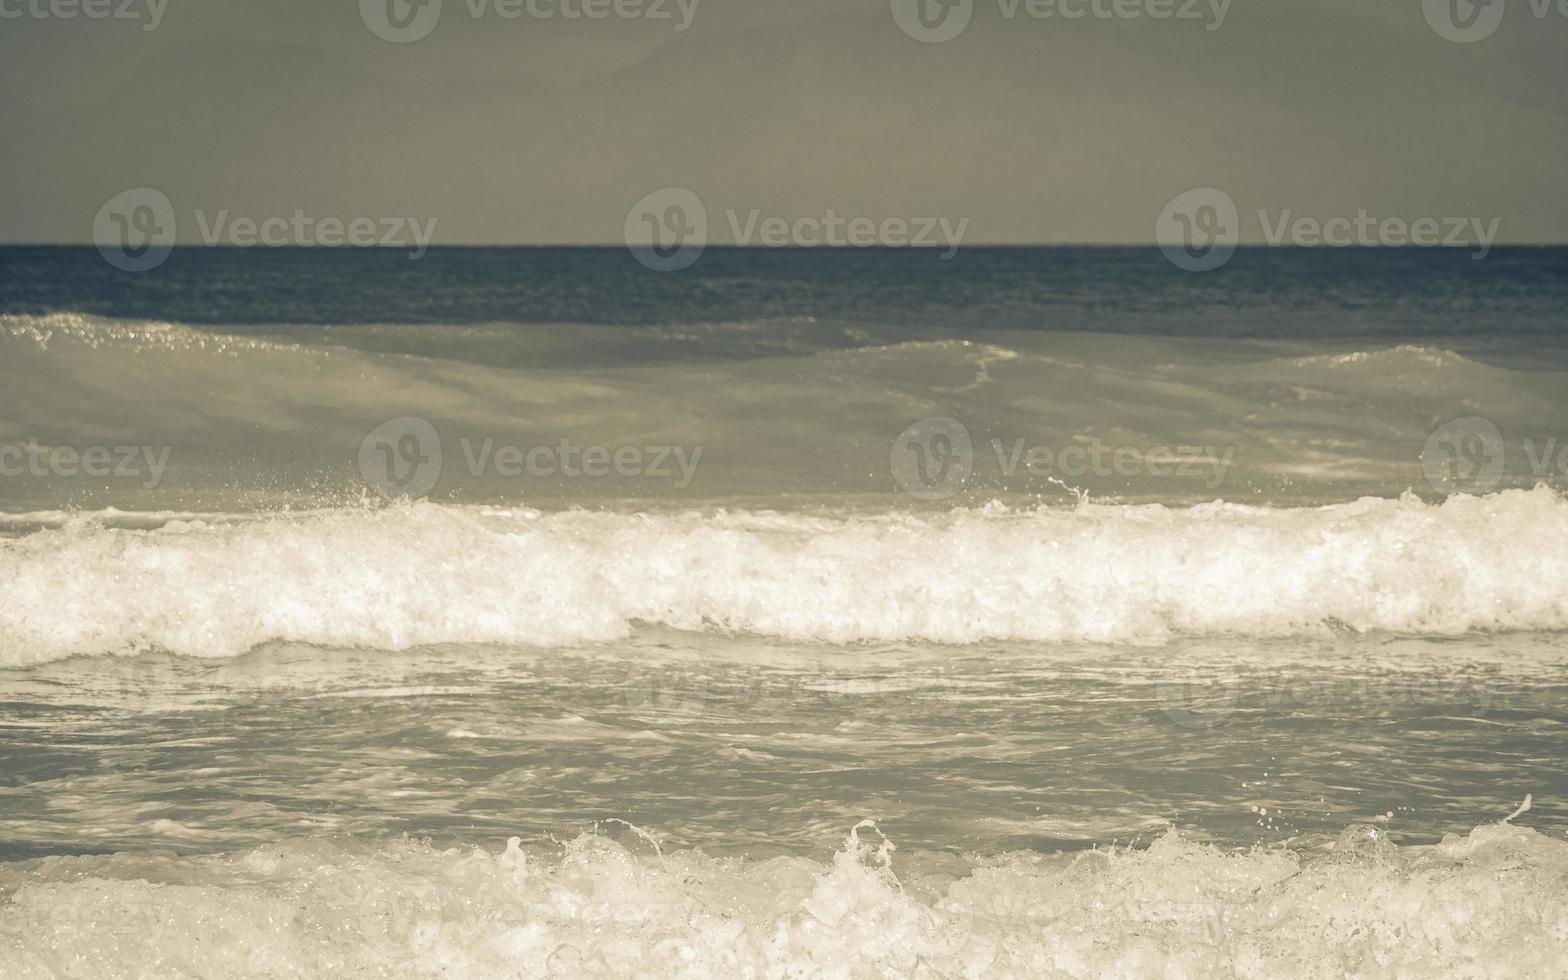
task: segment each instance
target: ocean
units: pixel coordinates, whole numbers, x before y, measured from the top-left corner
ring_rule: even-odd
[[[708,249],[695,267],[665,274],[603,248],[270,249],[178,248],[152,272],[120,272],[90,248],[0,247],[0,957],[8,977],[1006,976],[1564,976],[1568,949],[1568,249],[1240,249],[1223,270],[1186,273],[1149,248],[801,249]]]

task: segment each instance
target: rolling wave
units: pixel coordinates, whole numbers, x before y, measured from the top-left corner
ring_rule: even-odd
[[[647,512],[497,510],[420,504],[272,516],[237,522],[173,521],[149,530],[82,519],[0,543],[0,663],[18,665],[73,656],[162,650],[193,657],[229,657],[273,640],[394,650],[444,642],[568,647],[623,638],[638,624],[836,643],[891,640],[964,644],[990,640],[1156,644],[1187,635],[1284,636],[1342,630],[1447,635],[1478,631],[1568,629],[1568,556],[1548,544],[1568,537],[1568,499],[1544,487],[1429,504],[1410,496],[1310,508],[1268,508],[1216,503],[1189,508],[1149,505],[961,509],[939,514],[696,510]]]
[[[797,856],[747,862],[585,834],[555,853],[522,847],[515,836],[500,853],[474,848],[444,850],[413,840],[376,844],[295,839],[242,852],[181,859],[171,852],[49,859],[34,867],[0,866],[0,950],[16,980],[72,975],[120,977],[155,961],[161,971],[191,976],[673,976],[1032,976],[1097,977],[1545,976],[1559,972],[1568,911],[1560,881],[1568,870],[1568,843],[1505,822],[1482,826],[1431,847],[1393,845],[1379,827],[1352,825],[1325,855],[1276,848],[1231,854],[1168,832],[1147,849],[1115,848],[1072,856],[1004,855],[973,863],[950,857],[900,854],[863,822],[828,863]]]
[[[974,444],[973,476],[951,504],[976,505],[1015,494],[1063,501],[1075,489],[1113,500],[1194,503],[1217,498],[1286,504],[1329,502],[1429,489],[1421,460],[1436,429],[1457,415],[1482,416],[1496,425],[1508,449],[1496,487],[1567,486],[1565,372],[1543,361],[1524,370],[1430,343],[1370,349],[1333,342],[1243,342],[1014,331],[975,332],[972,339],[931,339],[915,329],[875,328],[773,337],[767,324],[735,324],[682,328],[392,325],[306,329],[278,325],[235,336],[176,324],[58,315],[0,317],[0,385],[13,394],[0,427],[0,448],[123,447],[168,460],[157,479],[55,479],[27,474],[0,482],[0,510],[250,510],[341,505],[366,490],[355,468],[363,439],[388,420],[417,416],[436,427],[448,460],[430,499],[456,503],[513,503],[543,498],[707,501],[786,494],[897,495],[888,455],[907,428],[922,419],[953,418],[965,426]],[[690,483],[636,477],[519,479],[461,465],[487,444],[527,451],[564,442],[607,450],[680,447],[703,458]],[[1084,450],[1124,451],[1136,466],[1036,470],[1020,460],[1059,459]],[[1224,470],[1165,471],[1142,462],[1183,446],[1228,462]]]

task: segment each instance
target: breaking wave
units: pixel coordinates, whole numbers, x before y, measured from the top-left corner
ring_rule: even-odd
[[[87,516],[0,542],[0,663],[13,666],[83,654],[125,654],[157,649],[197,657],[232,657],[273,639],[334,647],[401,649],[439,643],[574,645],[618,639],[640,624],[836,643],[900,640],[957,643],[1002,640],[1159,644],[1179,635],[1283,636],[1349,630],[1431,635],[1568,628],[1568,555],[1550,543],[1568,539],[1568,498],[1541,487],[1427,504],[1412,495],[1309,508],[1266,508],[1216,502],[1194,507],[1091,504],[1013,510],[1000,505],[932,514],[699,510],[642,512],[510,510],[419,504],[221,519],[177,519],[149,528]]]
[[[1378,827],[1353,825],[1331,849],[1305,852],[1278,847],[1231,853],[1168,832],[1146,849],[1108,849],[1068,855],[1017,853],[979,859],[899,854],[863,822],[832,860],[715,858],[696,851],[657,854],[652,843],[584,835],[562,848],[444,849],[409,840],[374,845],[297,839],[236,853],[184,858],[168,854],[54,857],[29,865],[0,866],[0,949],[11,977],[166,975],[251,977],[292,976],[1046,976],[1079,977],[1545,976],[1559,971],[1568,934],[1568,844],[1504,822],[1429,846],[1394,846]]]

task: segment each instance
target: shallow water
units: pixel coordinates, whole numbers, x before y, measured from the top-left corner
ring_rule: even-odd
[[[1185,642],[1148,650],[1016,643],[831,647],[643,629],[626,641],[577,650],[444,646],[400,653],[271,645],[235,659],[75,658],[0,673],[5,709],[0,869],[0,944],[10,944],[19,976],[98,975],[153,961],[170,973],[264,975],[268,970],[513,975],[517,969],[599,975],[676,970],[744,975],[794,969],[982,974],[1141,975],[1151,970],[1276,974],[1311,962],[1330,970],[1453,970],[1482,958],[1487,976],[1544,970],[1556,960],[1511,938],[1564,928],[1568,727],[1561,638],[1543,633],[1443,641],[1370,636]],[[897,849],[876,852],[844,839],[869,818]],[[1497,824],[1527,792],[1539,801],[1510,828]],[[1480,826],[1473,836],[1429,852],[1448,832]]]
[[[1150,650],[998,642],[960,648],[895,644],[838,648],[644,630],[628,641],[579,650],[440,647],[400,653],[270,646],[234,660],[203,662],[169,656],[74,660],[0,673],[7,709],[6,789],[0,811],[6,858],[161,847],[187,852],[253,846],[310,832],[370,839],[408,833],[446,845],[480,845],[518,834],[531,842],[614,818],[635,822],[670,846],[716,853],[820,855],[861,818],[872,818],[904,848],[950,852],[1079,849],[1111,841],[1146,841],[1173,825],[1192,838],[1234,846],[1276,841],[1316,847],[1353,822],[1378,822],[1395,842],[1431,843],[1449,831],[1501,817],[1528,792],[1541,801],[1522,823],[1560,834],[1568,826],[1559,761],[1568,750],[1568,687],[1559,637],[1527,634],[1449,642],[1381,637],[1185,642]]]

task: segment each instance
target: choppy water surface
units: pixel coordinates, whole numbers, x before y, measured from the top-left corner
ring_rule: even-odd
[[[587,650],[441,647],[398,653],[272,645],[235,659],[77,658],[0,673],[6,711],[3,795],[0,936],[23,975],[111,973],[155,953],[172,973],[296,970],[516,972],[867,970],[1091,974],[1159,969],[1285,971],[1311,963],[1347,970],[1453,970],[1481,955],[1493,974],[1550,969],[1550,949],[1512,946],[1511,936],[1544,934],[1564,923],[1567,717],[1560,638],[1534,634],[1447,641],[1368,637],[1178,643],[1151,650],[1024,644],[828,647],[649,630]],[[1499,823],[1528,792],[1539,802],[1508,827]]]
[[[651,277],[626,254],[589,250],[450,250],[411,269],[373,254],[178,250],[156,273],[122,279],[71,249],[0,249],[0,962],[7,977],[246,976],[1559,976],[1568,957],[1568,444],[1568,281],[1560,249],[1500,249],[1486,264],[1439,252],[1242,250],[1220,276],[1177,274],[1151,250],[969,250],[947,270],[909,254],[777,255],[717,250],[692,277]],[[507,470],[488,461],[561,446],[631,452],[624,472]],[[428,470],[421,502],[384,502],[365,467],[383,447]],[[1100,452],[1105,466],[1018,465]],[[640,465],[680,449],[689,468]],[[84,472],[89,452],[126,471]]]
[[[1377,821],[1395,841],[1432,842],[1450,830],[1501,817],[1528,792],[1542,800],[1523,824],[1563,831],[1568,712],[1560,642],[1542,635],[1444,642],[1378,638],[1182,643],[1154,650],[991,643],[962,648],[891,645],[838,648],[651,631],[588,651],[443,647],[398,654],[274,645],[228,662],[162,657],[69,660],[31,671],[6,670],[8,785],[0,815],[10,857],[164,846],[186,851],[251,846],[306,832],[364,837],[409,833],[447,844],[482,844],[516,834],[535,841],[611,818],[631,820],[672,847],[700,847],[711,853],[817,854],[868,816],[905,847],[948,852],[1076,849],[1114,840],[1147,840],[1169,825],[1228,846],[1287,841],[1309,844],[1359,821]]]

